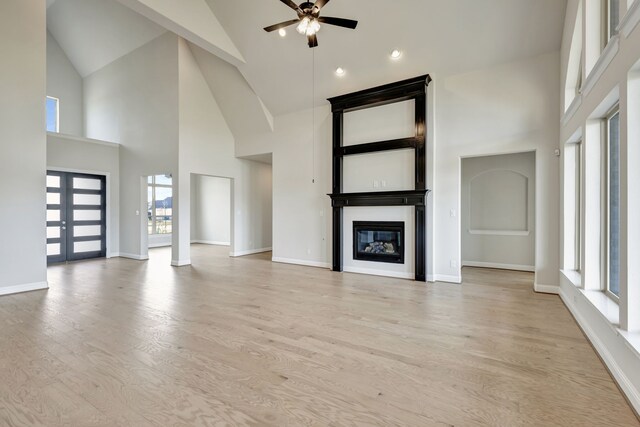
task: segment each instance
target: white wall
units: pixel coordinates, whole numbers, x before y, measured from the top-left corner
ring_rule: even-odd
[[[271,170],[270,165],[235,158],[235,140],[218,106],[186,41],[179,39],[179,176],[177,183],[178,206],[174,208],[174,222],[177,214],[178,233],[174,228],[174,256],[171,262],[175,265],[186,265],[190,263],[191,174],[232,178],[232,189],[233,213],[232,219],[231,252],[235,255],[271,249],[271,219],[270,194]],[[174,175],[174,188],[176,183]]]
[[[107,257],[117,256],[119,252],[120,228],[119,220],[120,214],[120,196],[119,145],[105,142],[49,133],[47,137],[47,170],[53,170],[79,172],[103,175],[107,176]]]
[[[145,188],[146,176],[169,173],[174,176],[174,198],[178,171],[178,65],[177,61],[178,39],[174,34],[166,33],[84,79],[85,124],[87,136],[91,138],[120,143],[120,255],[146,259],[147,253],[146,218],[147,195]]]
[[[0,250],[0,294],[46,288],[46,225],[45,208],[46,186],[46,135],[45,130],[46,64],[45,0],[7,0],[0,2],[0,55],[2,62],[0,77],[2,95],[0,103],[0,199],[4,201],[0,212],[0,222],[3,226]]]
[[[537,191],[535,236],[536,244],[536,285],[558,286],[559,251],[559,220],[558,216],[559,182],[559,158],[553,153],[557,147],[560,110],[559,106],[560,96],[559,55],[554,53],[464,74],[434,79],[437,89],[436,113],[435,182],[434,194],[437,198],[435,209],[435,273],[449,280],[460,281],[461,237],[459,214],[461,205],[461,158],[466,157],[527,151],[536,151],[536,187]]]
[[[47,34],[47,95],[54,97],[59,99],[59,133],[77,136],[83,136],[83,82],[81,77],[55,39],[48,31]]]
[[[535,152],[504,155],[475,157],[462,159],[462,184],[460,217],[462,226],[462,265],[486,267],[520,269],[533,272],[535,264]]]
[[[231,179],[198,175],[192,175],[191,210],[191,242],[222,245],[231,245]]]

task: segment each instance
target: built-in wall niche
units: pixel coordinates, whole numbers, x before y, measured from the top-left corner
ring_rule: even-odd
[[[379,141],[384,141],[408,138],[414,137],[416,132],[415,125],[415,99],[405,101],[371,108],[344,113],[343,146],[349,146]],[[412,184],[406,188],[411,188]]]

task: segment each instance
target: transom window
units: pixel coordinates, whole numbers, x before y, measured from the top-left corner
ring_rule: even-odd
[[[59,133],[59,99],[54,97],[46,96],[46,131]]]
[[[157,175],[148,177],[148,234],[172,234],[172,179],[171,175]]]

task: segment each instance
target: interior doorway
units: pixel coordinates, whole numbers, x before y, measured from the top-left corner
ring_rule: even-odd
[[[191,184],[191,217],[190,225],[191,243],[231,247],[233,233],[232,226],[232,178],[193,174]]]
[[[519,153],[463,158],[461,168],[461,203],[462,267],[479,267],[526,271],[535,271],[535,152]]]
[[[86,259],[106,256],[106,176],[56,171],[48,171],[46,180],[47,190],[47,213],[46,217],[47,233],[47,260],[48,264]]]

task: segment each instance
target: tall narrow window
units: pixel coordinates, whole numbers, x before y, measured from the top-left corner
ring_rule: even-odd
[[[47,96],[46,101],[46,130],[49,132],[59,132],[59,99],[53,97]]]
[[[607,118],[608,174],[608,204],[607,227],[608,236],[607,267],[608,276],[607,279],[607,291],[617,297],[619,296],[620,283],[619,279],[620,273],[620,141],[620,117],[617,107]]]
[[[575,223],[575,252],[574,250],[575,258],[574,263],[575,269],[580,272],[581,268],[582,243],[581,245],[582,218],[581,211],[583,181],[582,164],[582,143],[578,142],[575,146]]]
[[[620,0],[606,0],[607,8],[606,12],[607,22],[607,40],[614,36],[618,34],[617,28],[620,22]]]
[[[172,231],[172,179],[171,175],[148,176],[148,234],[170,234]]]

